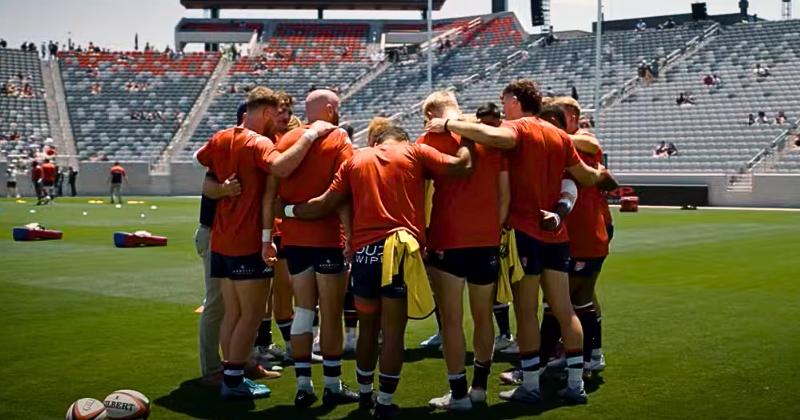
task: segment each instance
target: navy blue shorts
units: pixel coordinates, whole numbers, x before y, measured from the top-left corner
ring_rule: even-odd
[[[381,297],[392,298],[405,298],[407,295],[407,289],[404,281],[402,264],[398,275],[393,276],[391,284],[381,288],[382,276],[382,272],[383,252],[385,240],[381,240],[357,250],[353,257],[352,264],[350,282],[350,289],[354,295],[364,299],[377,299]]]
[[[288,268],[290,275],[298,275],[312,267],[315,273],[332,275],[342,273],[345,269],[343,250],[340,248],[327,248],[296,246],[283,246],[283,255],[287,261]]]
[[[228,278],[232,280],[249,280],[271,278],[274,273],[272,267],[267,266],[260,253],[253,254],[242,256],[227,256],[211,251],[210,269],[212,278]]]
[[[499,247],[474,247],[470,248],[464,248],[450,249],[439,251],[436,250],[428,251],[426,260],[428,265],[456,277],[465,278],[468,283],[478,285],[490,285],[497,281],[499,273],[499,257],[500,251]]]
[[[569,246],[568,242],[560,243],[548,243],[540,241],[525,234],[520,231],[515,231],[515,235],[517,248],[525,275],[541,275],[544,269],[568,273],[569,271]]]
[[[569,272],[570,276],[589,277],[601,272],[605,257],[600,257],[598,258],[571,258],[569,266]]]

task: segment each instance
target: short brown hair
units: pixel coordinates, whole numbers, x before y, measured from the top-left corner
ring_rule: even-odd
[[[409,134],[405,130],[400,127],[394,125],[390,125],[382,130],[381,132],[376,134],[376,143],[380,144],[387,140],[392,139],[398,141],[410,141]]]
[[[264,86],[255,86],[249,93],[247,99],[247,110],[250,111],[258,109],[265,106],[272,107],[278,107],[281,103],[281,97],[280,93]]]
[[[510,82],[504,89],[502,95],[510,94],[514,95],[521,105],[522,111],[537,114],[540,112],[542,105],[542,99],[541,94],[535,82],[528,79],[521,79]]]
[[[376,138],[380,136],[380,134],[388,128],[394,125],[392,121],[388,118],[384,117],[374,117],[370,122],[368,126],[368,139]]]
[[[579,117],[581,113],[581,109],[578,101],[571,97],[567,96],[563,96],[554,98],[548,102],[549,105],[553,105],[568,109],[575,113],[576,116]]]
[[[557,127],[563,130],[566,128],[566,117],[563,109],[559,106],[551,103],[543,107],[538,116],[543,119],[551,123]]]

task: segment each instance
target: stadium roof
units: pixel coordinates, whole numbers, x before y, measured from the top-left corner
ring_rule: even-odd
[[[298,0],[180,0],[181,4],[188,9],[299,9],[322,9],[329,10],[333,9],[344,10],[423,10],[427,8],[427,0]],[[433,10],[440,10],[446,0],[433,0]]]

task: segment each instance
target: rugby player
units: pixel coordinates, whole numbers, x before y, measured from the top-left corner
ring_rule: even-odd
[[[347,284],[340,221],[335,214],[320,220],[283,220],[281,224],[281,246],[286,258],[295,300],[294,319],[291,328],[291,346],[297,380],[296,407],[308,407],[316,401],[311,375],[314,309],[319,304],[321,315],[321,346],[325,386],[322,403],[329,405],[357,402],[359,397],[341,382],[342,334],[342,319],[344,295]],[[268,192],[287,202],[302,202],[322,194],[330,185],[336,172],[344,161],[352,156],[352,145],[344,130],[332,130],[304,150],[305,154],[298,166],[289,170],[273,170],[273,174],[279,177],[276,191],[270,187]],[[336,126],[339,121],[339,97],[329,89],[320,89],[310,92],[305,101],[306,114],[310,122]],[[291,146],[307,142],[301,140],[309,136],[317,138],[314,126],[304,126],[284,134],[269,159],[278,157]],[[265,235],[262,254],[267,261],[277,260],[277,251],[271,238]],[[263,221],[265,225],[274,219],[270,205],[264,205]],[[348,232],[348,217],[342,217],[344,231]],[[264,203],[272,202],[269,194],[264,197]]]
[[[562,177],[566,169],[580,184],[595,185],[603,176],[603,171],[588,166],[581,161],[568,135],[535,115],[541,110],[541,95],[534,82],[524,79],[511,82],[502,92],[501,99],[507,120],[499,127],[440,118],[430,120],[425,128],[429,133],[450,131],[488,146],[508,150],[511,196],[508,224],[514,230],[519,259],[525,274],[522,280],[513,285],[518,332],[517,340],[523,372],[522,385],[512,390],[500,393],[500,398],[536,404],[540,402],[539,378],[541,365],[539,355],[538,293],[540,284],[564,332],[568,366],[568,386],[558,394],[568,402],[585,403],[587,399],[583,386],[582,329],[570,303],[568,278],[569,248],[566,228],[561,224],[553,231],[547,230],[543,224],[561,196]]]
[[[31,179],[35,192],[37,199],[37,205],[43,204],[42,181],[42,170],[37,161],[33,160],[31,164]]]
[[[596,282],[609,251],[610,232],[614,228],[608,229],[610,217],[607,201],[597,186],[583,186],[578,189],[579,198],[569,217],[567,225],[570,238],[570,286],[573,305],[584,330],[584,366],[586,376],[591,376],[591,372],[602,370],[604,366],[601,347],[595,345],[601,341],[599,334],[599,316],[594,302]],[[571,97],[559,97],[552,100],[552,105],[557,106],[564,112],[566,125],[565,130],[572,137],[581,158],[588,165],[596,167],[602,164],[603,151],[593,133],[579,126],[581,110],[579,103]],[[605,191],[617,188],[616,182],[602,184]]]
[[[108,181],[110,186],[110,204],[114,204],[115,196],[119,204],[122,204],[122,188],[123,180],[126,185],[128,181],[126,170],[116,161],[109,171],[109,177]]]
[[[427,173],[438,175],[468,175],[471,170],[471,142],[462,140],[455,157],[443,154],[428,146],[410,143],[407,132],[388,123],[370,139],[370,147],[360,151],[343,164],[330,187],[324,194],[305,203],[297,203],[286,206],[283,212],[288,216],[304,219],[317,219],[327,217],[348,203],[352,203],[353,213],[351,247],[355,252],[352,269],[352,282],[359,319],[359,333],[357,349],[357,374],[360,387],[360,403],[363,408],[372,406],[373,378],[378,356],[378,335],[383,332],[383,345],[380,351],[380,387],[375,406],[375,418],[388,418],[396,415],[399,409],[392,401],[399,382],[404,353],[404,337],[409,305],[417,301],[406,296],[427,284],[420,251],[425,243],[424,181]],[[385,246],[404,255],[401,270],[394,266],[396,259],[383,260]],[[426,297],[422,294],[415,296],[422,299]],[[387,276],[382,278],[385,267]]]
[[[243,125],[221,130],[195,154],[196,160],[221,179],[237,179],[241,181],[241,194],[234,199],[224,198],[218,201],[211,237],[211,278],[220,279],[224,308],[224,314],[220,330],[223,358],[223,381],[221,392],[225,398],[256,398],[268,396],[271,391],[265,386],[244,378],[244,370],[251,352],[259,323],[263,314],[272,273],[260,256],[261,203],[268,172],[271,168],[285,169],[286,164],[297,160],[297,147],[287,151],[281,159],[273,159],[272,164],[268,163],[268,157],[273,148],[273,143],[266,135],[274,135],[280,100],[275,92],[265,87],[257,87],[249,92]]]
[[[54,200],[55,196],[55,185],[57,173],[57,167],[46,157],[40,166],[42,174],[41,180],[42,188],[43,201],[45,204]]]
[[[513,338],[510,327],[510,320],[509,315],[510,305],[506,302],[495,301],[493,307],[493,312],[498,328],[498,334],[495,340],[494,347],[494,351],[499,351],[503,353],[507,353],[514,354],[518,353],[518,348]],[[502,116],[501,111],[497,105],[493,102],[487,102],[479,107],[476,111],[476,116],[481,123],[495,127],[499,127],[502,122]]]
[[[444,396],[430,400],[431,407],[452,410],[469,410],[474,402],[485,402],[487,385],[491,365],[494,341],[492,310],[496,295],[496,284],[499,272],[500,229],[506,218],[510,196],[507,164],[502,151],[477,144],[474,150],[475,163],[470,177],[458,178],[443,175],[433,177],[433,203],[428,234],[427,265],[442,324],[443,349],[451,391]],[[426,120],[432,118],[460,118],[460,110],[455,95],[447,90],[432,93],[423,103],[422,111]],[[465,282],[468,286],[473,325],[474,369],[472,385],[468,392],[464,361],[465,349],[463,326],[463,298]],[[455,133],[424,133],[416,142],[428,145],[445,154],[453,155],[458,151],[462,138]],[[496,218],[486,212],[491,209],[496,209]]]

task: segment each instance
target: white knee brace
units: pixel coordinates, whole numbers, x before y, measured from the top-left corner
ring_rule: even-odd
[[[313,323],[315,316],[315,311],[299,307],[294,307],[294,316],[291,328],[291,335],[296,335],[311,334]]]

